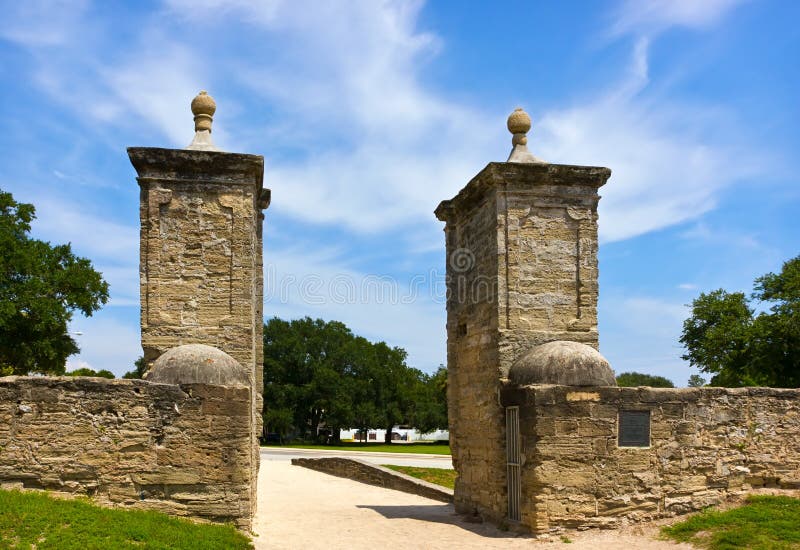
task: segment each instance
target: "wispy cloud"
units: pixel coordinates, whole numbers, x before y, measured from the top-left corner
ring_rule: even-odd
[[[614,14],[614,21],[610,29],[611,35],[634,34],[656,34],[671,27],[685,27],[695,29],[702,29],[718,23],[723,17],[735,7],[748,0],[627,0],[620,3]]]
[[[368,253],[349,245],[347,235],[412,234],[398,256],[443,248],[443,239],[431,212],[439,200],[454,195],[488,160],[505,160],[510,143],[504,124],[508,110],[472,104],[430,84],[423,71],[442,52],[442,38],[420,28],[422,1],[322,3],[280,1],[171,0],[129,22],[96,21],[104,16],[78,6],[18,3],[0,25],[0,36],[31,52],[29,68],[39,88],[92,133],[103,130],[119,141],[119,133],[156,145],[185,146],[193,132],[187,102],[201,88],[207,88],[219,104],[213,138],[225,149],[266,153],[266,185],[274,189],[271,211],[300,223],[341,227],[342,243],[334,249],[299,239],[298,249],[271,249],[267,257],[279,275],[318,276],[326,283],[341,275],[362,280],[367,274],[347,259]],[[735,117],[712,103],[683,103],[653,89],[648,52],[664,30],[677,26],[699,30],[715,24],[740,2],[632,0],[619,5],[607,32],[612,40],[631,41],[628,65],[605,89],[547,109],[535,116],[530,148],[549,161],[610,166],[615,171],[601,202],[601,234],[604,241],[620,240],[696,218],[715,207],[721,191],[738,180],[766,171],[765,155],[738,126]],[[138,304],[138,230],[76,200],[55,204],[45,197],[38,204],[41,215],[37,229],[57,240],[72,240],[79,252],[91,256],[111,280],[114,304]],[[420,365],[444,361],[444,309],[425,300],[390,307],[375,300],[349,305],[329,301],[313,308],[292,294],[287,301],[269,304],[265,313],[287,316],[317,315],[344,320],[359,332],[405,346]],[[633,317],[645,323],[649,314],[668,320],[673,328],[652,338],[674,337],[676,309],[635,299],[624,304]],[[86,342],[106,350],[103,338],[131,337],[138,347],[138,333],[134,325],[113,334],[87,330]],[[124,41],[111,32],[124,26]]]
[[[90,318],[76,317],[70,325],[70,330],[83,333],[73,337],[81,349],[81,353],[70,358],[67,365],[68,370],[83,367],[87,367],[96,370],[107,369],[119,376],[133,369],[133,363],[141,354],[139,327],[130,324],[115,317],[113,310],[102,310]]]
[[[681,102],[649,89],[649,48],[660,32],[672,26],[702,27],[716,22],[739,2],[733,1],[704,2],[645,0],[622,4],[612,28],[615,35],[633,34],[629,65],[624,77],[600,95],[569,107],[556,108],[544,113],[536,131],[533,147],[550,161],[601,165],[612,167],[613,173],[609,185],[602,189],[600,235],[605,242],[625,239],[699,217],[716,206],[719,194],[726,187],[748,178],[776,170],[779,162],[750,142],[733,114],[715,105]]]
[[[612,295],[601,296],[603,302],[613,303],[613,307],[605,308],[604,315],[606,330],[600,341],[601,351],[609,360],[616,373],[635,371],[664,376],[681,386],[692,372],[688,366],[680,357],[684,351],[678,342],[681,331],[682,323],[690,314],[689,307],[660,298],[651,296],[625,296],[612,290]]]
[[[423,224],[436,227],[431,212],[440,199],[450,197],[489,160],[502,160],[509,141],[502,123],[506,114],[456,101],[422,83],[420,69],[438,54],[440,38],[417,29],[422,2],[315,4],[313,8],[286,1],[238,2],[168,0],[161,12],[150,16],[155,24],[135,37],[136,50],[114,55],[114,63],[100,59],[89,68],[98,78],[79,105],[97,122],[128,126],[144,122],[167,137],[172,146],[181,146],[192,137],[186,103],[207,78],[219,83],[222,95],[217,100],[229,112],[228,127],[217,122],[214,140],[225,148],[264,149],[264,135],[278,147],[267,147],[268,181],[274,192],[274,207],[306,222],[342,225],[356,232],[382,232]],[[556,106],[542,113],[531,137],[534,150],[549,161],[611,166],[615,175],[603,192],[601,234],[604,241],[620,240],[691,219],[714,208],[720,189],[763,170],[766,164],[751,144],[727,138],[739,134],[733,116],[707,104],[687,105],[649,94],[648,50],[658,31],[673,25],[696,27],[713,24],[737,3],[712,1],[697,9],[692,2],[627,2],[617,13],[612,27],[617,35],[635,34],[628,71],[605,91],[571,105]],[[61,92],[75,67],[46,63],[42,80],[54,97],[72,97]],[[242,99],[226,102],[225,81],[234,83]],[[203,52],[191,45],[198,33],[209,38]],[[250,52],[273,51],[273,56],[241,55],[243,48]],[[264,117],[258,104],[271,106],[268,121]],[[240,28],[244,37],[240,40],[230,29]],[[235,126],[237,137],[225,134]]]
[[[3,16],[0,20],[0,37],[29,47],[57,47],[71,42],[76,36],[72,33],[80,23],[82,16],[89,6],[89,0],[27,0],[23,2],[2,2]]]
[[[429,371],[445,360],[444,274],[433,271],[423,271],[406,279],[379,273],[366,273],[353,269],[349,264],[346,252],[329,248],[305,248],[272,249],[265,259],[265,317],[299,318],[303,316],[320,317],[344,322],[357,333],[375,340],[385,340],[391,344],[403,347],[409,354],[409,364]]]

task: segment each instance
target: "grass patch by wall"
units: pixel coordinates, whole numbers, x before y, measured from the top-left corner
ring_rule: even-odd
[[[431,468],[391,465],[383,465],[384,467],[421,479],[425,481],[443,486],[454,490],[455,479],[457,475],[454,469]]]
[[[662,533],[667,537],[680,542],[688,542],[704,548],[715,550],[749,549],[756,550],[781,550],[800,549],[800,499],[783,496],[761,495],[750,495],[743,506],[725,511],[709,509],[693,516],[682,522],[662,528]]]
[[[354,451],[404,453],[421,454],[451,455],[449,445],[428,443],[387,444],[379,443],[346,443],[339,445],[294,444],[276,445],[267,445],[264,447],[276,447],[306,449]]]
[[[28,550],[32,548],[62,550],[119,549],[187,550],[216,549],[222,548],[234,550],[252,548],[249,539],[230,525],[197,524],[188,520],[171,517],[159,512],[102,508],[93,504],[87,499],[61,499],[52,497],[43,492],[25,492],[0,490],[0,549]]]

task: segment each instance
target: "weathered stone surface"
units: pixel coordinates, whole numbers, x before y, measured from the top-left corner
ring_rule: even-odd
[[[188,344],[170,349],[159,357],[154,363],[147,376],[147,381],[172,384],[191,384],[195,383],[221,385],[249,384],[250,380],[247,371],[234,359],[224,352],[213,347],[202,344]]]
[[[321,458],[296,458],[291,460],[292,464],[373,485],[405,492],[448,503],[453,502],[453,492],[448,489],[381,466],[369,463],[362,460],[334,457],[325,457]]]
[[[141,326],[144,357],[150,369],[157,358],[172,348],[187,344],[206,344],[227,353],[244,368],[251,391],[251,478],[255,479],[259,461],[258,442],[262,424],[263,346],[263,272],[262,251],[263,209],[269,205],[270,191],[263,188],[263,157],[206,150],[181,150],[154,148],[128,148],[129,157],[137,171],[140,188],[141,237],[140,242]],[[200,98],[198,114],[210,116],[209,97]],[[251,500],[255,502],[256,486],[253,482]],[[224,411],[224,406],[215,409],[212,404],[205,409]]]
[[[793,488],[800,475],[800,391],[760,388],[689,388],[685,389],[596,387],[581,389],[582,398],[577,400],[573,386],[529,386],[501,392],[504,405],[520,405],[520,438],[527,457],[522,467],[522,522],[531,529],[540,531],[555,527],[599,526],[612,528],[622,520],[642,520],[699,510],[756,487]],[[618,447],[618,415],[621,410],[650,411],[651,425],[650,447]],[[680,438],[690,430],[693,438]]]
[[[435,213],[446,225],[447,270],[448,394],[451,445],[454,465],[459,474],[455,492],[455,507],[461,512],[478,512],[486,518],[503,522],[507,512],[504,413],[498,402],[500,382],[520,353],[536,345],[556,340],[578,341],[597,348],[597,191],[611,175],[607,168],[510,162],[489,164],[462,189],[454,199],[440,203]]]
[[[596,349],[581,343],[569,341],[553,341],[535,347],[521,355],[511,366],[508,377],[510,381],[518,385],[539,384],[555,384],[577,386],[616,386],[615,376],[608,362]]]
[[[79,377],[4,377],[0,382],[0,486],[32,488],[91,495],[99,502],[136,508],[158,509],[176,515],[189,515],[216,521],[229,521],[248,529],[255,504],[250,487],[255,484],[251,442],[250,389],[244,386],[228,387],[198,384],[170,385],[138,380],[113,380]],[[228,403],[226,409],[209,407],[213,402]]]

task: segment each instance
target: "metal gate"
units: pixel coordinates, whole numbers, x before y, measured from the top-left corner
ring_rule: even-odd
[[[508,502],[508,519],[514,521],[520,521],[520,510],[521,488],[520,471],[521,467],[520,460],[519,406],[506,407],[507,484]]]

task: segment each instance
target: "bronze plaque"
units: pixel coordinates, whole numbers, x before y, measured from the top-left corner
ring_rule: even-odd
[[[618,447],[648,447],[650,444],[650,411],[619,411],[619,418],[618,441]]]

